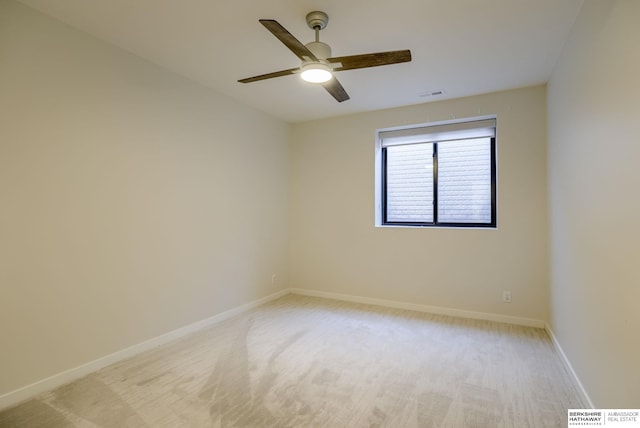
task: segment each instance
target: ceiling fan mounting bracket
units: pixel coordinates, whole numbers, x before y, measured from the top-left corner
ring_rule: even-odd
[[[314,30],[319,29],[317,30],[322,30],[327,26],[329,18],[327,14],[321,11],[312,11],[306,15],[306,21],[309,27]]]

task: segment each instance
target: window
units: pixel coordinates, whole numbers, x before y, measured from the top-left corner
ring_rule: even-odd
[[[379,131],[376,161],[376,225],[417,226],[474,227],[496,227],[496,146],[495,137],[496,119],[492,118]]]

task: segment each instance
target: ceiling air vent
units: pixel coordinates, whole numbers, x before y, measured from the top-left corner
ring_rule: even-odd
[[[443,95],[445,92],[442,90],[431,90],[433,91],[428,91],[422,92],[417,95],[420,97],[430,97]]]

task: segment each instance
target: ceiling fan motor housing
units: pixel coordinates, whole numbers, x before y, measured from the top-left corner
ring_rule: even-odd
[[[319,41],[315,41],[306,44],[307,49],[313,53],[318,59],[324,59],[331,58],[331,49],[329,45],[325,43]]]

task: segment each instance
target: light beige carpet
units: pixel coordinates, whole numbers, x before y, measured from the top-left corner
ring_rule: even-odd
[[[109,367],[0,413],[0,427],[435,427],[566,427],[566,409],[585,407],[544,330],[490,322],[462,319],[313,298],[290,295],[176,342]]]

